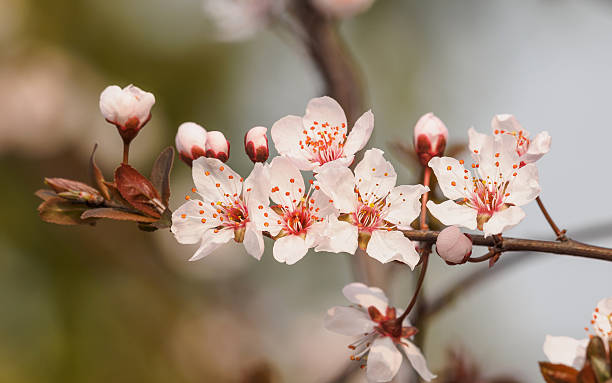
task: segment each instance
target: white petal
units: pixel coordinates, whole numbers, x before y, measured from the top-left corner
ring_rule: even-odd
[[[361,195],[365,202],[377,200],[386,197],[396,183],[397,175],[391,163],[385,160],[383,156],[384,152],[382,150],[374,148],[366,151],[362,160],[355,168],[356,185],[359,190]]]
[[[374,126],[374,116],[371,110],[366,112],[356,121],[354,126],[347,138],[343,150],[346,156],[352,155],[364,148],[371,136]]]
[[[522,126],[514,116],[510,114],[499,114],[494,116],[491,122],[491,127],[494,133],[497,134],[501,132],[502,130],[508,132],[518,132],[523,130]],[[498,131],[498,133],[494,132]]]
[[[325,96],[324,97],[314,98],[310,100],[307,106],[305,115],[303,118],[303,129],[308,129],[313,126],[317,128],[321,126],[325,123],[329,123],[330,127],[339,127],[339,134],[341,135],[347,132],[346,123],[346,116],[341,106],[332,98]]]
[[[375,307],[382,313],[386,312],[388,304],[388,299],[385,294],[380,288],[374,287],[369,287],[362,283],[354,282],[356,283],[351,283],[345,286],[342,291],[345,297],[351,302],[360,305],[366,309],[371,306]]]
[[[404,343],[400,344],[401,349],[403,350],[410,362],[412,366],[422,378],[426,381],[430,381],[437,377],[437,376],[430,371],[428,367],[425,359],[419,348],[415,345],[408,341],[404,341]]]
[[[494,213],[492,217],[483,225],[483,229],[485,237],[490,235],[499,234],[506,230],[511,228],[517,225],[525,216],[524,211],[520,207],[512,206],[500,212]]]
[[[288,158],[280,157],[275,157],[272,161],[269,167],[270,181],[270,187],[274,190],[271,194],[271,199],[278,204],[289,208],[297,206],[300,202],[305,192],[304,187],[304,181],[299,170]]]
[[[328,330],[344,335],[351,336],[363,335],[372,331],[376,325],[365,312],[352,307],[335,306],[329,309],[324,320],[324,327]]]
[[[303,129],[302,118],[297,116],[291,115],[284,117],[274,123],[271,129],[271,136],[277,151],[280,155],[284,155],[295,154],[299,148],[299,134]]]
[[[596,318],[593,326],[595,330],[604,340],[608,339],[612,340],[612,336],[608,335],[612,332],[612,297],[600,300],[597,305],[597,311],[593,312],[593,316]]]
[[[511,180],[507,191],[510,195],[503,200],[507,203],[511,203],[518,206],[524,205],[532,201],[540,194],[541,190],[539,183],[538,169],[534,164],[529,164],[522,167],[516,171],[517,176],[513,177]]]
[[[207,131],[201,126],[192,122],[184,122],[179,127],[175,139],[176,148],[180,153],[184,153],[189,158],[193,158],[192,149],[195,146],[199,147],[203,152],[206,147]]]
[[[467,206],[458,204],[451,200],[449,200],[439,204],[437,204],[432,201],[427,201],[427,207],[432,215],[442,222],[443,224],[448,226],[455,225],[461,226],[473,230],[477,229],[477,211]]]
[[[470,197],[470,191],[473,187],[471,173],[457,160],[451,157],[435,157],[430,160],[428,164],[433,170],[438,181],[438,183],[444,195],[451,200]]]
[[[215,202],[224,201],[228,198],[233,200],[241,195],[242,189],[242,184],[240,175],[234,171],[227,165],[215,158],[200,157],[193,162],[192,172],[193,180],[198,192],[202,197],[204,201]]]
[[[259,229],[258,231],[256,225],[252,222],[246,223],[245,231],[245,235],[243,240],[243,244],[248,254],[254,257],[255,259],[260,260],[264,251],[264,242],[262,233]]]
[[[473,127],[468,130],[469,143],[469,147],[470,153],[475,154],[482,153],[484,147],[489,146],[493,144],[494,137],[489,135],[484,134],[476,131]]]
[[[250,174],[244,182],[243,191],[244,200],[248,206],[253,206],[263,202],[267,206],[269,202],[270,188],[269,169],[261,163],[256,163]]]
[[[576,339],[564,336],[553,336],[547,335],[543,347],[543,351],[551,363],[558,364],[562,364],[573,367],[580,370],[583,366],[586,355],[586,349],[589,339],[576,340]]]
[[[330,215],[337,216],[338,214],[333,204],[333,200],[326,194],[321,190],[315,190],[310,197],[309,204],[309,208],[313,216],[320,218],[324,218]]]
[[[208,255],[217,248],[221,245],[226,243],[233,239],[234,235],[233,230],[229,229],[220,230],[216,234],[213,229],[208,229],[203,235],[201,241],[201,246],[196,252],[188,261],[195,261],[200,259]]]
[[[550,150],[551,142],[551,138],[548,132],[544,131],[538,134],[535,139],[530,142],[527,152],[521,157],[521,160],[526,163],[531,163],[535,162],[541,158],[545,154]]]
[[[189,200],[178,208],[172,215],[172,223],[171,230],[178,242],[182,244],[194,244],[201,240],[203,233],[210,228],[215,227],[221,222],[216,219],[212,219],[206,218],[206,222],[202,222],[202,218],[207,217],[211,217],[215,212],[209,204],[205,204],[201,201],[195,200]],[[204,214],[200,214],[200,211],[204,211]]]
[[[478,154],[473,154],[477,159],[479,166],[478,171],[479,177],[486,180],[488,176],[492,179],[498,179],[501,173],[503,179],[510,179],[512,175],[520,164],[520,162],[516,148],[517,144],[517,139],[513,135],[505,134],[494,136],[493,142],[488,145],[483,146]]]
[[[366,251],[368,255],[382,263],[385,263],[396,260],[407,264],[413,270],[420,258],[418,252],[416,251],[414,243],[404,236],[402,232],[394,230],[393,231],[377,230],[373,232],[368,244]]]
[[[368,356],[366,371],[368,380],[375,382],[388,382],[392,380],[398,372],[402,362],[402,355],[389,337],[376,338],[371,347]]]
[[[272,236],[276,236],[279,233],[283,226],[283,222],[280,216],[265,203],[262,202],[258,203],[254,203],[248,206],[250,219],[256,226],[259,231],[268,231]]]
[[[105,88],[101,93],[99,103],[100,110],[105,119],[113,122],[117,122],[118,104],[122,91],[120,87],[116,85],[112,85]],[[126,121],[122,121],[119,123],[123,123]]]
[[[288,235],[276,240],[273,249],[273,257],[279,262],[291,265],[302,259],[306,255],[308,248],[304,239],[298,236],[292,235]]]
[[[429,190],[429,188],[422,185],[400,185],[393,189],[387,198],[387,207],[388,215],[383,219],[397,225],[400,230],[406,230],[411,228],[410,225],[413,220],[419,215],[421,206],[420,199],[423,194]]]
[[[322,172],[328,168],[345,168],[350,167],[354,159],[354,155],[347,155],[349,156],[344,156],[331,161],[326,162],[321,165],[315,165],[312,170],[316,174]]]
[[[354,191],[355,183],[355,178],[351,170],[345,167],[331,167],[325,166],[322,172],[318,173],[315,177],[322,191],[333,200],[333,205],[342,213],[347,213],[355,211],[356,199],[356,195]]]
[[[350,254],[354,254],[358,246],[358,231],[357,227],[347,222],[338,220],[334,217],[330,217],[324,234],[318,245],[315,249],[315,251],[324,251],[336,253],[345,252]]]

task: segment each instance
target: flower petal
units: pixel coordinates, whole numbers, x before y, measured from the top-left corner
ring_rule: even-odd
[[[279,262],[291,265],[302,259],[306,255],[308,248],[304,239],[298,236],[292,235],[288,235],[278,239],[274,242],[273,253],[274,258]]]
[[[241,195],[242,189],[242,184],[240,175],[234,171],[227,165],[215,158],[200,157],[193,162],[192,172],[193,180],[198,192],[202,197],[204,201],[213,202],[224,201],[228,198],[235,198]]]
[[[329,309],[324,320],[324,327],[328,330],[344,335],[351,336],[363,335],[372,331],[376,325],[376,323],[372,321],[367,313],[352,307],[337,306]]]
[[[330,217],[329,221],[322,239],[320,240],[318,245],[315,249],[316,252],[323,251],[336,253],[345,252],[350,254],[354,254],[358,246],[358,230],[356,226],[344,221],[340,221],[334,217]]]
[[[402,362],[402,356],[389,336],[375,339],[370,349],[368,356],[366,373],[369,380],[375,382],[387,382],[392,380],[398,372]]]
[[[505,198],[504,202],[520,206],[524,205],[532,201],[540,194],[541,190],[539,183],[538,168],[533,164],[529,164],[522,167],[516,171],[517,175],[511,179],[507,192],[508,192],[509,196]]]
[[[247,222],[245,229],[245,235],[243,240],[243,244],[247,253],[255,258],[255,259],[260,260],[264,251],[264,243],[263,236],[261,231],[257,229],[256,225],[252,222]]]
[[[383,263],[397,260],[406,264],[412,269],[418,264],[420,257],[415,248],[414,243],[404,236],[402,232],[394,230],[393,231],[377,230],[372,233],[366,249],[367,254],[373,258]]]
[[[553,336],[547,335],[543,347],[543,351],[551,363],[562,364],[573,367],[580,370],[583,366],[586,356],[586,348],[588,344],[588,339],[577,340],[573,338],[564,336]]]
[[[270,181],[271,191],[271,199],[278,204],[288,208],[295,207],[300,203],[305,191],[304,188],[304,181],[299,169],[292,163],[290,159],[283,157],[275,157],[272,161],[269,167]]]
[[[346,156],[352,155],[365,147],[372,133],[374,126],[374,116],[370,109],[362,115],[355,123],[354,127],[348,135],[344,145],[343,151]]]
[[[419,348],[415,345],[408,341],[404,341],[404,342],[400,344],[400,348],[404,351],[412,366],[417,372],[423,380],[430,381],[437,377],[437,376],[430,371],[428,367],[425,359]]]
[[[272,236],[276,236],[280,231],[283,227],[283,223],[281,217],[273,210],[267,204],[261,203],[257,204],[254,204],[248,207],[249,211],[249,215],[251,220],[256,226],[258,231],[265,231],[269,232]]]
[[[172,215],[172,222],[171,231],[174,235],[177,241],[182,244],[194,244],[201,240],[203,233],[207,230],[220,224],[220,220],[211,218],[215,211],[210,205],[197,200],[189,200],[178,208]],[[202,219],[204,216],[209,217],[203,221]],[[201,210],[204,214],[200,214]]]
[[[342,291],[344,296],[351,302],[360,305],[366,309],[371,306],[375,306],[380,312],[385,312],[388,305],[388,299],[385,294],[380,288],[374,287],[369,287],[362,283],[354,282],[356,283],[351,283],[345,286]]]
[[[333,205],[342,213],[354,212],[356,203],[356,195],[354,191],[355,183],[355,178],[351,170],[345,167],[331,167],[325,166],[322,172],[315,175],[315,177],[322,191],[330,197],[333,201]]]
[[[597,310],[592,314],[595,319],[595,323],[593,326],[598,334],[605,340],[607,339],[612,340],[612,336],[610,336],[612,329],[612,297],[600,300],[597,305]]]
[[[280,155],[284,155],[297,154],[299,147],[299,135],[303,128],[302,122],[302,118],[298,116],[288,115],[275,122],[271,129],[271,136],[277,151]]]
[[[473,184],[471,180],[471,175],[459,161],[451,157],[433,157],[428,164],[431,167],[435,174],[439,185],[444,195],[451,200],[470,197],[469,191],[473,188]]]
[[[243,198],[247,205],[247,207],[256,205],[261,202],[267,205],[269,204],[270,184],[269,173],[268,168],[259,162],[255,164],[253,169],[244,182],[243,191]]]
[[[511,228],[517,225],[525,216],[524,211],[520,207],[512,206],[508,208],[499,212],[494,213],[492,217],[483,225],[483,229],[485,237],[490,235],[499,234],[506,230]]]
[[[346,123],[346,117],[342,108],[337,101],[330,97],[324,96],[325,97],[314,98],[310,100],[307,106],[305,115],[303,118],[303,129],[309,129],[314,126],[316,130],[324,124],[327,123],[332,127],[339,127],[338,133],[341,135],[347,132]]]
[[[208,229],[203,235],[201,241],[201,246],[196,252],[188,261],[195,261],[200,259],[208,255],[217,248],[221,245],[226,243],[233,239],[234,235],[233,230],[229,229],[220,230],[216,234],[214,229]]]
[[[385,218],[385,220],[395,224],[401,230],[406,230],[411,229],[410,224],[420,213],[420,208],[421,206],[420,199],[423,194],[429,190],[429,188],[422,185],[401,185],[393,188],[386,201],[388,214]]]
[[[535,139],[530,142],[527,152],[521,157],[521,160],[526,163],[531,163],[535,162],[541,158],[545,154],[550,150],[551,142],[551,137],[548,132],[544,131],[538,134]]]
[[[397,175],[391,163],[385,160],[383,156],[384,152],[382,150],[374,148],[366,151],[362,160],[355,168],[356,185],[365,203],[386,197],[395,185],[397,179]]]
[[[442,222],[443,224],[448,226],[455,225],[461,226],[473,230],[477,229],[477,211],[467,206],[458,204],[451,200],[448,200],[440,204],[437,204],[432,201],[427,201],[427,207],[432,215]]]

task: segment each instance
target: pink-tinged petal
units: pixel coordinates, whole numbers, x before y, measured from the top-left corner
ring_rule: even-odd
[[[515,226],[523,220],[525,216],[524,211],[520,207],[512,206],[508,208],[499,212],[494,213],[492,217],[483,225],[483,229],[485,237],[492,235],[499,234]]]
[[[278,239],[274,242],[273,253],[274,258],[279,262],[290,265],[294,264],[301,259],[307,254],[308,248],[304,239],[298,236],[293,235],[289,235]]]
[[[219,230],[216,234],[214,229],[208,229],[203,235],[201,241],[201,246],[196,252],[188,261],[195,261],[205,257],[211,253],[220,246],[228,242],[234,238],[234,231],[230,229]]]
[[[427,201],[427,207],[432,215],[442,222],[443,224],[448,226],[455,225],[464,227],[473,230],[477,229],[477,211],[467,206],[458,204],[451,200],[449,200],[439,204],[437,204],[432,201]]]
[[[429,190],[429,188],[422,185],[402,185],[394,188],[386,199],[388,213],[384,220],[395,224],[401,230],[408,230],[412,221],[420,214],[420,199],[423,194]]]
[[[413,367],[421,377],[423,379],[426,381],[430,381],[438,377],[430,371],[427,365],[425,358],[419,348],[415,345],[408,341],[405,341],[399,345],[404,352]]]
[[[242,184],[240,175],[234,171],[227,165],[215,158],[200,157],[193,162],[192,173],[194,183],[198,192],[202,197],[204,201],[215,202],[224,200],[228,197],[233,198],[240,196],[242,191]]]
[[[558,364],[563,364],[578,369],[582,368],[586,358],[586,349],[589,339],[576,340],[576,339],[564,336],[553,336],[547,335],[542,350],[551,363]]]
[[[303,118],[303,126],[302,128],[307,130],[314,126],[316,131],[324,124],[328,124],[332,127],[338,127],[339,134],[343,134],[347,132],[346,123],[346,116],[341,106],[331,97],[323,96],[325,97],[314,98],[310,100],[307,106],[305,115]]]
[[[258,230],[256,226],[253,222],[247,222],[245,229],[245,235],[243,240],[243,244],[247,253],[255,258],[255,259],[260,260],[264,251],[264,242],[263,238],[262,231]]]
[[[302,122],[302,118],[297,116],[291,115],[284,117],[274,123],[271,129],[271,136],[277,151],[280,155],[286,155],[298,153],[299,146],[300,134],[303,129]]]
[[[121,124],[125,123],[125,121],[118,121],[118,115],[122,90],[119,86],[113,85],[105,88],[102,92],[100,96],[99,104],[100,110],[102,114],[105,119],[113,122],[117,122]]]
[[[367,246],[366,251],[368,255],[382,263],[397,261],[407,264],[412,270],[418,263],[420,258],[418,252],[416,251],[414,243],[404,236],[402,232],[397,231],[376,230],[372,234]]]
[[[301,199],[305,193],[304,181],[298,168],[292,163],[290,159],[282,157],[275,157],[272,161],[269,167],[271,194],[271,199],[276,203],[285,207],[295,207],[300,203]]]
[[[395,185],[397,179],[397,175],[391,163],[385,160],[383,156],[384,152],[382,150],[374,148],[366,151],[362,160],[355,168],[356,185],[365,203],[386,197]]]
[[[549,152],[551,144],[551,137],[548,132],[544,131],[538,134],[530,143],[527,151],[522,157],[521,155],[521,160],[526,163],[531,163],[535,162],[541,158],[545,154]]]
[[[375,306],[380,312],[385,312],[388,305],[388,299],[385,294],[380,288],[374,287],[369,287],[362,283],[354,282],[356,283],[351,283],[345,286],[342,291],[344,296],[352,303],[360,305],[366,309],[371,306]]]
[[[189,200],[178,208],[172,215],[172,222],[171,231],[174,235],[177,241],[182,244],[194,244],[201,240],[203,233],[209,229],[217,226],[221,223],[218,219],[213,219],[205,218],[203,222],[203,217],[211,217],[215,211],[210,205],[198,200]]]
[[[529,164],[517,170],[516,171],[517,176],[511,178],[509,186],[506,193],[509,194],[504,201],[518,206],[524,205],[532,201],[540,194],[541,190],[539,183],[538,169],[534,164]]]
[[[520,164],[520,160],[516,148],[517,140],[513,135],[503,134],[494,137],[492,144],[483,146],[478,154],[472,154],[478,161],[479,167],[477,171],[481,178],[486,180],[488,176],[489,178],[498,180],[500,173],[504,179],[510,179],[512,175]]]
[[[612,297],[603,299],[598,302],[596,311],[592,313],[594,318],[595,318],[595,322],[593,326],[595,330],[604,340],[608,339],[612,339],[610,335],[612,331]]]
[[[321,190],[315,190],[310,197],[309,204],[309,208],[312,215],[318,218],[325,218],[331,215],[336,217],[339,213],[333,204],[333,200],[326,194]]]
[[[374,382],[388,382],[392,380],[398,372],[402,362],[402,355],[389,337],[384,337],[375,339],[369,351],[366,370],[368,380]]]
[[[193,160],[205,154],[205,150],[207,137],[207,131],[201,126],[192,122],[184,122],[179,127],[175,139],[176,148],[181,156],[191,160]]]
[[[515,117],[514,115],[508,114],[499,114],[494,116],[491,122],[491,127],[494,134],[498,134],[502,131],[509,132],[514,132],[514,131],[518,132],[523,130],[522,126]]]
[[[351,336],[356,336],[371,332],[377,324],[372,321],[367,313],[361,310],[351,307],[336,306],[329,309],[324,320],[324,327],[328,330],[344,335]]]
[[[315,178],[322,191],[333,200],[333,205],[342,213],[354,212],[357,201],[354,190],[355,184],[355,178],[351,170],[345,167],[328,167],[326,166],[322,172],[316,174]]]
[[[312,169],[315,174],[325,171],[325,169],[329,168],[346,167],[350,167],[354,159],[354,155],[345,156],[331,161],[326,162],[321,165],[315,165]]]
[[[489,135],[484,134],[477,131],[473,128],[468,129],[469,148],[471,155],[476,155],[483,152],[483,147],[493,146],[494,137]]]
[[[356,226],[344,221],[340,221],[333,217],[330,217],[329,222],[326,227],[324,234],[318,245],[315,249],[316,252],[323,251],[336,253],[345,252],[350,254],[354,254],[358,246],[358,230]]]
[[[430,160],[428,164],[433,170],[438,181],[438,183],[444,195],[451,200],[466,198],[470,198],[470,192],[473,188],[473,183],[471,179],[471,175],[459,161],[451,157],[435,157]]]
[[[327,229],[328,221],[324,219],[323,221],[317,222],[311,225],[308,229],[305,239],[305,244],[308,249],[318,246],[319,244],[324,238],[325,233]]]
[[[276,236],[280,231],[283,227],[283,222],[280,216],[265,203],[261,202],[258,204],[253,204],[251,208],[249,205],[249,215],[252,222],[254,222],[258,230],[263,231],[269,232],[272,236]]]
[[[369,140],[374,127],[374,116],[371,110],[366,112],[356,121],[354,126],[347,138],[343,148],[345,156],[353,155],[360,150],[363,149]]]
[[[249,176],[245,179],[243,187],[243,196],[249,210],[250,211],[259,204],[263,203],[268,206],[271,186],[270,185],[269,169],[261,163],[255,163],[254,167]]]

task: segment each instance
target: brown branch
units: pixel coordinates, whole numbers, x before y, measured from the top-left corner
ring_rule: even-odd
[[[568,239],[566,236],[566,230],[560,230],[559,228],[554,221],[543,204],[540,197],[539,196],[535,199],[542,213],[549,224],[556,235],[558,240],[561,241],[567,241]]]

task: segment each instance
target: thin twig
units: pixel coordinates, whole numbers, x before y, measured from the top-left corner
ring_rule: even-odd
[[[431,244],[424,249],[421,257],[422,261],[420,273],[416,288],[412,298],[409,304],[401,316],[397,318],[398,323],[402,323],[403,321],[410,312],[416,303],[418,297],[423,284],[425,275],[427,270],[429,255],[431,251]]]
[[[495,256],[499,253],[498,251],[494,249],[490,249],[487,253],[482,256],[478,257],[469,257],[467,261],[471,263],[477,263],[486,261]]]
[[[540,197],[539,196],[535,199],[542,213],[553,230],[557,237],[557,240],[562,241],[567,241],[568,239],[566,236],[566,230],[560,230],[559,228],[554,221],[543,204]]]
[[[420,226],[421,230],[428,230],[428,226],[426,218],[427,218],[427,203],[429,192],[425,192],[422,197],[421,209],[420,220]],[[423,184],[424,186],[429,187],[430,183],[431,173],[431,167],[426,167],[424,171]]]

